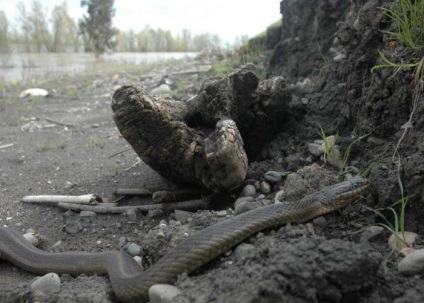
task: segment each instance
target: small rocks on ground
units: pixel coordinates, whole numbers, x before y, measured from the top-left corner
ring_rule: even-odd
[[[401,232],[397,233],[397,237],[393,234],[389,237],[388,242],[390,249],[394,249],[397,253],[402,249],[406,247],[413,247],[413,246],[418,235],[417,233],[406,231],[404,233],[404,242],[396,237],[403,238],[403,236]]]
[[[171,303],[173,302],[173,298],[181,293],[181,291],[176,287],[172,285],[166,284],[157,284],[150,287],[148,293],[150,303]]]
[[[35,237],[33,233],[26,233],[28,234],[24,234],[23,237],[30,243],[34,246],[37,247],[39,243],[38,239]]]
[[[240,193],[239,198],[244,197],[252,197],[256,194],[256,190],[255,186],[249,184],[245,186]]]
[[[79,233],[82,229],[82,225],[78,222],[74,220],[67,220],[65,224],[65,231],[70,234],[75,234]]]
[[[180,222],[183,223],[187,223],[192,217],[193,213],[188,211],[179,210],[175,210],[175,219]]]
[[[81,211],[79,215],[81,216],[79,217],[95,217],[96,215],[96,213],[92,211]]]
[[[35,281],[31,283],[31,289],[40,291],[45,294],[47,295],[51,295],[56,293],[60,291],[61,283],[59,276],[55,273],[49,273],[45,275],[36,279]]]
[[[265,180],[271,183],[276,183],[281,182],[283,177],[282,174],[276,171],[267,171],[264,175]]]
[[[240,243],[234,250],[234,256],[235,258],[240,259],[247,255],[248,252],[254,249],[254,245],[252,244],[246,243],[242,242],[244,243]]]
[[[238,204],[240,204],[244,202],[254,202],[254,198],[249,196],[250,197],[242,197],[237,199],[234,204],[235,208]]]
[[[318,217],[313,220],[313,224],[315,225],[322,230],[324,230],[328,225],[328,223],[325,217],[324,216],[320,216]]]
[[[424,249],[419,249],[410,253],[403,259],[401,261],[398,265],[398,270],[402,273],[406,275],[413,275],[420,274],[424,273]]]
[[[127,248],[127,252],[132,256],[140,256],[142,251],[141,247],[138,244],[134,243],[130,243]]]
[[[359,242],[361,243],[365,243],[370,241],[371,240],[375,239],[383,234],[384,230],[384,228],[380,226],[370,226],[370,227],[363,231],[360,237]]]
[[[262,181],[260,184],[260,192],[264,194],[267,194],[271,192],[271,185],[266,181]]]

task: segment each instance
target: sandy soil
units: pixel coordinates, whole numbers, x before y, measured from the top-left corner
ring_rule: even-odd
[[[43,194],[63,194],[76,195],[94,193],[111,199],[114,189],[137,187],[167,189],[175,187],[139,161],[113,123],[110,106],[111,96],[115,87],[129,82],[140,83],[150,89],[156,86],[164,74],[172,74],[172,70],[165,68],[147,75],[134,71],[86,74],[71,78],[66,76],[41,83],[42,87],[50,91],[51,97],[19,99],[20,88],[13,88],[4,92],[0,98],[0,146],[13,142],[13,146],[0,150],[0,224],[24,233],[31,229],[43,240],[39,249],[50,251],[82,250],[91,252],[120,249],[119,239],[124,236],[127,242],[137,242],[143,249],[143,267],[149,267],[187,234],[227,218],[221,214],[210,211],[198,211],[186,224],[176,224],[174,213],[156,213],[144,214],[134,220],[124,215],[100,215],[83,219],[76,213],[49,206],[24,204],[20,201],[23,196]],[[323,231],[315,225],[295,225],[261,233],[246,241],[250,248],[238,254],[236,249],[189,276],[184,275],[175,283],[183,292],[176,302],[417,302],[424,299],[422,292],[423,280],[402,277],[396,270],[396,257],[385,261],[389,252],[386,241],[388,235],[384,232],[376,238],[358,245],[360,235],[351,233],[373,220],[372,215],[358,204],[335,214],[326,215],[328,225]],[[62,276],[62,286],[59,294],[37,297],[28,286],[36,276],[0,260],[0,302],[116,302],[107,277],[78,277]],[[251,176],[258,176],[268,169],[281,170],[281,163],[263,162],[252,165]],[[82,230],[75,234],[67,232],[67,226],[78,223]],[[125,204],[147,203],[149,199],[134,198],[125,200]],[[163,238],[155,237],[162,223],[166,224]],[[191,73],[179,78],[182,83],[193,77]],[[178,72],[194,67],[190,65],[176,68]],[[65,124],[54,123],[45,117]]]

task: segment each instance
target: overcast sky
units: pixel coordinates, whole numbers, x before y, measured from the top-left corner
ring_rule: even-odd
[[[268,25],[280,19],[279,8],[280,0],[264,0],[260,2],[245,0],[215,0],[209,1],[197,0],[115,0],[116,14],[114,18],[114,26],[122,30],[132,29],[136,31],[142,30],[145,26],[170,30],[175,34],[186,28],[194,34],[207,32],[219,35],[223,41],[233,42],[237,36],[247,35],[252,37],[266,29]],[[16,4],[21,0],[0,0],[0,10],[3,10],[11,23],[15,21]],[[80,18],[86,10],[80,7],[80,0],[67,0],[68,9],[71,16],[76,19]],[[50,14],[54,6],[62,4],[63,0],[39,0]],[[28,7],[31,0],[24,0]]]

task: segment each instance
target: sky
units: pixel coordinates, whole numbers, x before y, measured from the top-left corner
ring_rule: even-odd
[[[250,38],[265,30],[267,26],[281,18],[279,11],[280,0],[264,0],[260,2],[245,0],[214,0],[210,1],[200,0],[115,0],[116,15],[113,20],[114,26],[121,30],[133,30],[137,32],[148,26],[155,29],[160,28],[164,30],[169,30],[174,34],[180,33],[183,29],[188,28],[194,35],[206,32],[218,35],[222,41],[232,43],[236,37],[246,35]],[[0,10],[4,11],[10,23],[15,22],[16,4],[22,0],[0,0]],[[85,12],[87,8],[80,8],[80,0],[67,0],[68,12],[75,19],[79,19]],[[65,0],[39,0],[48,11],[49,16],[54,6],[61,4]],[[28,7],[31,0],[24,0]]]

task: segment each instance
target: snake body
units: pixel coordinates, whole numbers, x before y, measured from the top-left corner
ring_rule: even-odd
[[[192,272],[223,253],[250,236],[264,229],[276,227],[289,222],[294,223],[301,223],[323,214],[336,210],[361,197],[369,185],[366,178],[356,177],[350,180],[327,187],[320,191],[307,196],[300,200],[293,202],[274,204],[249,211],[204,229],[184,240],[156,263],[145,271],[141,272],[139,265],[127,254],[117,251],[95,253],[79,252],[50,253],[37,249],[18,233],[11,229],[0,227],[0,257],[28,271],[39,274],[51,272],[62,273],[68,273],[72,275],[87,274],[109,275],[113,290],[118,299],[123,302],[139,302],[146,301],[148,290],[152,285],[160,283],[173,283],[179,274]]]

